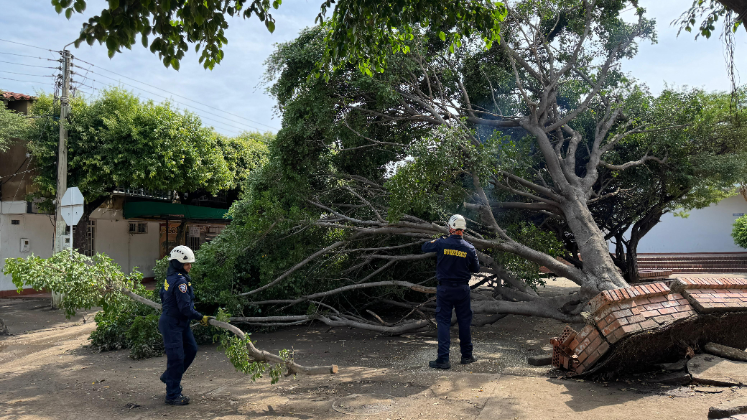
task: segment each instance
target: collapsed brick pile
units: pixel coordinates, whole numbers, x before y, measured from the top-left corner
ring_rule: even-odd
[[[743,331],[743,322],[747,322],[747,279],[737,278],[681,278],[668,281],[669,285],[661,282],[605,291],[594,297],[589,303],[587,325],[578,333],[567,325],[561,336],[551,340],[553,347],[553,366],[564,368],[576,374],[589,373],[602,369],[618,370],[626,367],[652,364],[683,353],[688,346],[697,347],[709,341],[740,348],[747,347],[747,335]]]

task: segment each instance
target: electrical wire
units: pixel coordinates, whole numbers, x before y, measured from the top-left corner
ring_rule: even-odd
[[[36,46],[19,42],[2,39],[0,39],[0,42],[4,42],[16,44],[25,46],[38,49],[53,52],[58,53],[61,51],[57,51],[46,48]]]
[[[189,105],[178,102],[164,95],[159,94],[119,80],[112,78],[111,77],[90,71],[90,73],[106,78],[149,94],[169,100],[186,108],[194,108],[198,110],[197,114],[203,119],[216,122],[225,126],[231,127],[239,130],[239,132],[244,131],[248,128],[258,130],[262,130],[257,127],[247,124],[228,119],[220,115],[196,107],[192,105]],[[224,121],[217,120],[201,115],[200,112],[224,119],[230,122],[243,125],[245,127],[240,127],[228,123]],[[89,79],[95,82],[95,79]]]
[[[7,73],[11,74],[20,75],[31,77],[57,77],[54,75],[38,75],[23,73],[12,72],[3,70],[0,70],[0,73]]]
[[[171,95],[175,96],[194,103],[202,104],[203,102],[194,100],[189,98],[166,90],[161,88],[138,80],[128,76],[123,75],[118,73],[93,64],[84,60],[77,58],[73,57],[73,59],[84,63],[102,70],[113,74],[118,76],[141,84],[167,93]],[[278,128],[244,117],[226,111],[220,110],[219,111],[232,116],[242,119],[276,130],[278,130]],[[103,77],[108,77],[99,73],[95,73]],[[93,73],[93,70],[89,70]]]
[[[21,80],[10,78],[0,77],[0,79],[4,80],[8,80],[13,81],[25,83],[45,83],[40,81],[35,81]]]
[[[6,61],[0,61],[0,63],[4,63],[13,65],[17,65],[29,67],[44,68],[55,69],[59,69],[59,67],[44,66],[27,64],[22,63],[18,63]]]
[[[6,52],[0,52],[0,54],[11,55],[23,57],[33,58],[43,60],[59,62],[60,61],[59,59],[55,60],[53,59],[35,56]]]

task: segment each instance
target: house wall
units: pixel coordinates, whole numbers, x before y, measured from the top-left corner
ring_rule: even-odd
[[[128,234],[129,220],[122,220],[92,219],[96,221],[95,251],[106,254],[114,260],[125,272],[129,272],[136,268],[146,277],[152,277],[156,261],[159,255],[159,222],[148,222],[148,232],[143,234]]]
[[[693,210],[687,218],[677,217],[671,214],[665,214],[660,221],[641,241],[638,247],[638,253],[689,253],[712,252],[745,252],[745,249],[738,247],[731,237],[732,225],[737,218],[747,212],[747,202],[740,194],[725,199],[718,203],[703,209]],[[614,253],[614,244],[610,243],[610,250]]]
[[[7,290],[15,290],[11,277],[2,274],[5,258],[27,257],[32,254],[46,258],[51,257],[53,231],[53,227],[48,215],[28,214],[0,214],[0,291]],[[30,247],[29,252],[21,252],[20,241],[22,237],[30,240]],[[20,224],[14,226],[11,220],[19,220]],[[2,202],[3,207],[8,206],[9,202]],[[25,202],[21,202],[25,210]]]
[[[122,218],[121,210],[98,209],[93,213],[91,219],[96,221],[95,239],[95,251],[107,254],[127,273],[136,268],[146,277],[152,277],[155,263],[159,255],[159,222],[148,222],[148,232],[143,234],[128,234],[130,221]],[[32,254],[46,258],[51,257],[54,229],[48,215],[26,214],[26,201],[14,202],[2,201],[0,205],[0,291],[15,290],[11,277],[1,274],[5,258],[25,257]],[[20,238],[30,239],[30,252],[20,252]],[[13,225],[11,220],[19,220],[19,225]]]

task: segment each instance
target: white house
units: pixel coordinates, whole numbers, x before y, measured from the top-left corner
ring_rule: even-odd
[[[127,273],[137,268],[146,278],[152,278],[156,261],[166,255],[176,244],[178,228],[184,223],[184,243],[196,250],[204,243],[214,238],[229,221],[223,218],[227,210],[221,209],[172,203],[170,197],[155,195],[146,191],[115,190],[110,199],[91,214],[86,234],[86,245],[82,252],[88,255],[99,253],[107,254]],[[6,258],[26,257],[32,254],[46,258],[51,256],[53,248],[54,226],[54,215],[40,212],[35,203],[25,201],[27,196],[34,191],[33,178],[35,171],[33,159],[28,153],[25,142],[16,139],[5,152],[0,152],[0,297],[17,294],[16,288],[9,276],[1,273]],[[0,97],[5,106],[16,111],[26,113],[35,98],[27,95],[5,92]],[[73,235],[83,234],[75,230]]]

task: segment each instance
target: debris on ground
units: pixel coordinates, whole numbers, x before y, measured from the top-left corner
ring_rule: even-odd
[[[532,365],[533,366],[544,366],[551,365],[552,363],[552,356],[551,354],[549,355],[543,355],[529,356],[527,359],[528,364]]]
[[[695,383],[722,386],[739,386],[743,384],[747,384],[747,363],[733,361],[708,354],[699,354],[689,361],[687,365],[689,371],[692,376]]]
[[[704,347],[705,352],[731,360],[747,362],[747,352],[743,351],[743,350],[715,343],[707,343]]]
[[[708,414],[708,419],[719,419],[728,418],[732,416],[747,413],[747,398],[742,397],[732,400],[710,408]]]

